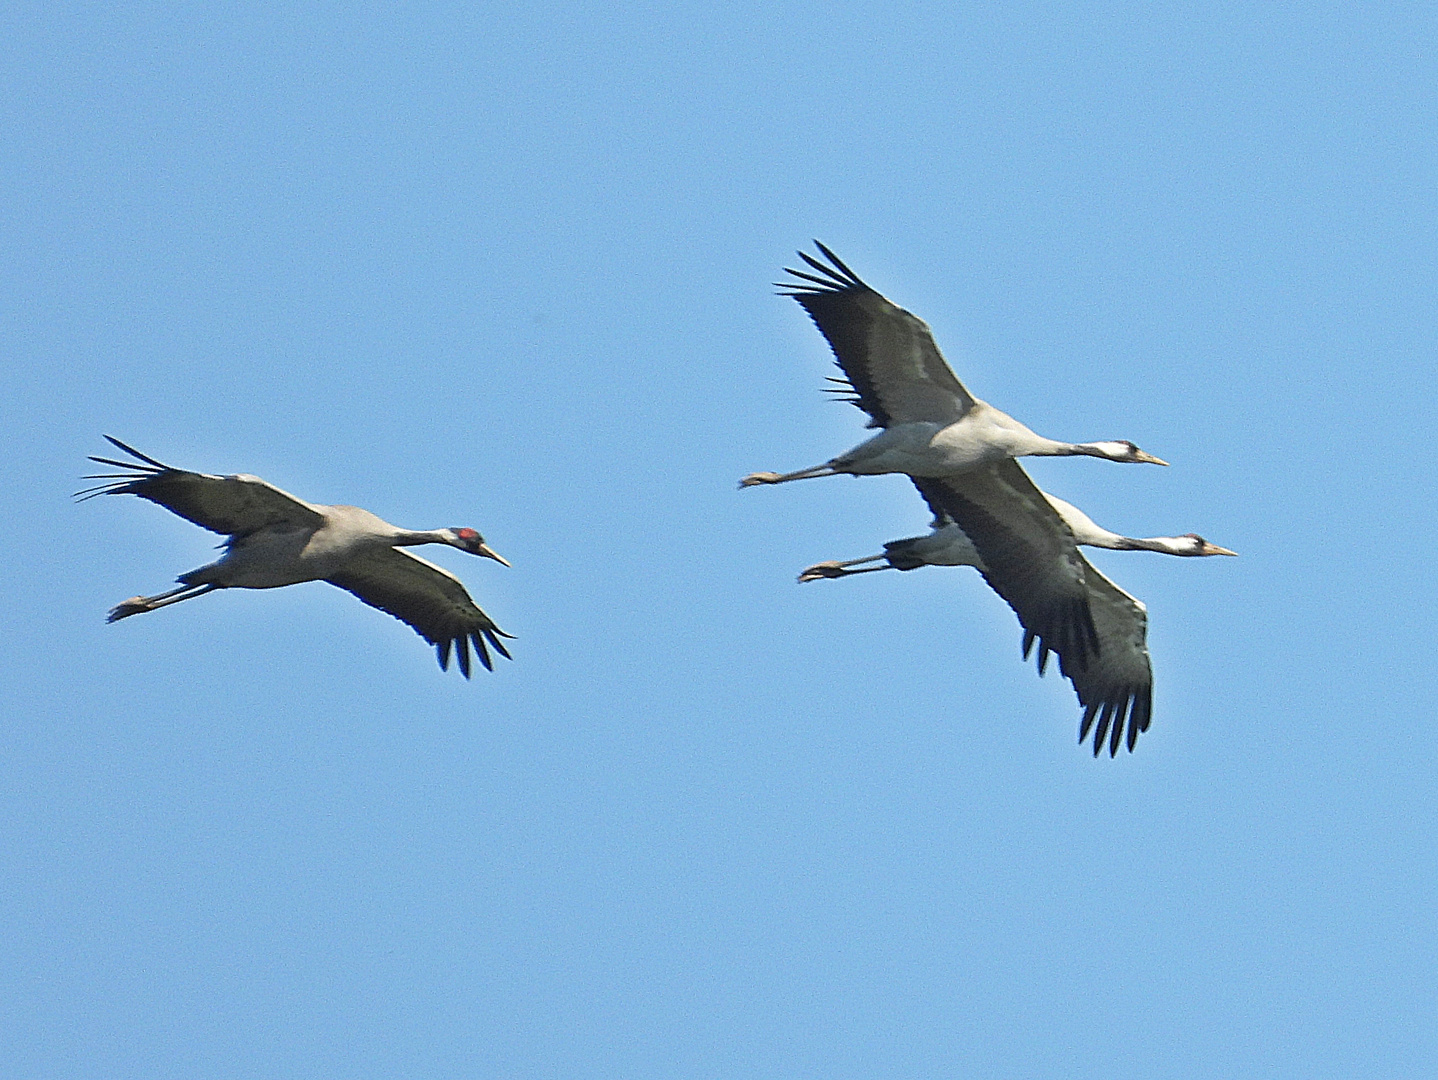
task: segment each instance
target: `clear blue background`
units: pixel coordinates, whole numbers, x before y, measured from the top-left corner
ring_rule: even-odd
[[[17,5],[2,9],[0,414],[7,440],[1,491],[0,1070],[7,1077],[1123,1078],[1432,1076],[1438,1067],[1438,741],[1434,729],[1435,138],[1438,26],[1428,4],[919,5],[779,2],[720,5]],[[969,388],[1054,438],[1130,438],[1175,464],[1168,470],[1062,459],[1035,463],[1038,482],[1126,534],[1200,532],[1243,557],[1200,561],[1101,551],[1094,561],[1150,606],[1156,718],[1134,755],[1095,762],[1075,741],[1078,711],[1068,685],[1020,663],[1018,624],[970,570],[929,570],[796,586],[798,569],[924,531],[928,514],[903,477],[826,480],[739,493],[743,473],[811,465],[860,441],[862,416],[818,394],[830,357],[801,310],[769,285],[816,236],[877,287],[926,319]],[[438,551],[515,640],[514,659],[466,684],[405,627],[325,585],[224,594],[106,627],[105,610],[212,558],[213,537],[141,500],[67,501],[107,431],[181,468],[257,474],[312,501],[358,503],[405,527],[477,526],[514,568]]]

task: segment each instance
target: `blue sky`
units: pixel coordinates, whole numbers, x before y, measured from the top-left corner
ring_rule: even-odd
[[[0,510],[6,722],[0,729],[0,1072],[15,1077],[1275,1077],[1431,1076],[1438,1055],[1435,678],[1424,648],[1433,638],[1436,25],[1427,5],[635,5],[10,7],[1,12],[0,417],[9,436]],[[862,416],[823,400],[828,350],[798,307],[770,286],[813,236],[926,321],[972,391],[1057,439],[1129,438],[1175,464],[1166,471],[1060,459],[1032,465],[1040,484],[1129,535],[1199,532],[1243,557],[1200,561],[1101,551],[1093,561],[1150,606],[1156,718],[1134,754],[1097,761],[1075,743],[1078,712],[1068,685],[1020,663],[1018,624],[972,571],[935,569],[797,586],[800,568],[924,531],[928,514],[903,477],[845,478],[737,492],[741,474],[811,465],[860,441]],[[465,683],[405,627],[324,584],[218,595],[107,627],[106,609],[211,559],[214,537],[138,499],[69,502],[107,432],[181,468],[257,474],[312,501],[357,503],[407,527],[475,526],[514,567],[438,552],[514,640],[514,661]]]

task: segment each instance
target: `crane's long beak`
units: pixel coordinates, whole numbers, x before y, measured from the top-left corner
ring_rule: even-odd
[[[1206,554],[1213,555],[1217,555],[1238,556],[1237,552],[1210,543],[1206,545]]]
[[[504,558],[491,549],[485,544],[482,543],[476,548],[474,553],[494,560],[508,567],[512,565]]]
[[[1140,449],[1136,449],[1135,454],[1135,461],[1143,463],[1150,463],[1163,466],[1169,466],[1168,462],[1161,459]]]

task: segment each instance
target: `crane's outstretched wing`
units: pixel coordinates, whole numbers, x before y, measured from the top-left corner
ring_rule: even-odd
[[[842,393],[854,392],[851,400],[869,414],[871,428],[912,421],[930,421],[946,425],[958,421],[975,403],[941,355],[925,322],[891,302],[862,281],[822,243],[814,241],[831,266],[803,252],[797,253],[817,274],[785,268],[785,272],[801,280],[775,284],[804,307],[831,346],[844,376]]]
[[[171,468],[108,435],[104,438],[138,461],[130,462],[92,456],[91,461],[125,470],[122,474],[92,474],[84,479],[100,479],[108,482],[76,493],[81,500],[104,494],[132,494],[153,501],[190,521],[216,533],[240,536],[262,529],[282,525],[317,528],[325,522],[322,510],[251,475],[216,476]]]
[[[980,571],[991,586],[1015,612],[1026,631],[1026,646],[1039,641],[1038,668],[1042,675],[1050,652],[1058,654],[1062,673],[1068,676],[1081,671],[1100,654],[1100,640],[1091,611],[1091,593],[1087,583],[1088,564],[1079,553],[1071,531],[1014,459],[1008,458],[989,466],[943,478],[912,478],[930,506],[942,509],[972,541],[984,564]]]
[[[1107,739],[1113,757],[1127,729],[1127,748],[1132,752],[1138,735],[1150,726],[1152,699],[1152,671],[1146,645],[1146,607],[1097,570],[1076,548],[1070,556],[1066,550],[1062,557],[1063,571],[1050,577],[1067,590],[1072,579],[1068,568],[1079,565],[1097,649],[1087,655],[1083,664],[1067,663],[1062,649],[1052,649],[1060,654],[1061,671],[1071,681],[1084,711],[1080,729],[1080,742],[1094,731],[1094,753],[1096,757]],[[944,490],[935,479],[911,478],[935,515],[935,529],[948,524]],[[1042,634],[1020,613],[1024,627],[1023,654],[1026,659]],[[1082,512],[1046,493],[1037,492],[1064,522],[1060,506],[1088,521]],[[1008,465],[1027,481],[1023,468],[1011,459],[1000,466],[1001,475]],[[1040,646],[1039,665],[1042,674],[1049,649]],[[1007,475],[1011,491],[1017,484],[1017,476]],[[952,480],[962,489],[962,476]],[[1034,601],[1024,598],[1025,611]],[[991,585],[1003,594],[986,572]]]
[[[929,509],[933,516],[930,526],[934,531],[954,523],[948,512],[939,500],[937,491],[926,490],[926,479],[910,477]]]
[[[351,559],[343,571],[325,579],[362,600],[408,624],[424,639],[435,646],[441,668],[447,671],[451,648],[456,652],[459,668],[466,679],[470,678],[470,641],[485,669],[493,670],[486,642],[507,659],[511,657],[499,638],[508,636],[471,599],[463,584],[448,571],[403,549],[388,547]]]
[[[1084,709],[1078,741],[1083,742],[1093,728],[1093,753],[1098,756],[1107,737],[1110,756],[1115,756],[1127,725],[1126,748],[1132,753],[1138,735],[1149,729],[1152,704],[1152,671],[1146,644],[1147,608],[1115,584],[1080,556],[1085,568],[1090,608],[1102,649],[1084,668],[1066,672]],[[1026,634],[1025,656],[1031,638]]]
[[[1000,547],[1001,554],[985,555],[971,534],[970,542],[980,554],[980,571],[1017,613],[1024,628],[1023,655],[1027,660],[1036,641],[1041,641],[1038,663],[1042,675],[1050,652],[1059,653],[1061,672],[1069,679],[1084,710],[1079,739],[1085,742],[1092,730],[1095,757],[1107,742],[1112,757],[1124,741],[1131,752],[1139,735],[1150,727],[1152,703],[1152,672],[1146,644],[1147,608],[1103,575],[1078,552],[1061,541],[1068,528],[1057,506],[1086,518],[1068,504],[1037,490],[1019,465],[1010,459],[996,467],[999,475],[976,481],[973,473],[942,480],[911,478],[935,516],[931,536],[885,543],[890,564],[902,569],[951,564],[939,549],[923,547],[939,530],[957,523],[949,517],[950,506],[963,516],[962,530],[973,529],[986,537],[985,548]],[[1049,634],[1042,629],[1055,609],[1060,626]],[[1023,515],[1040,505],[1048,510],[1026,521]],[[990,571],[989,557],[998,559],[999,572]],[[1066,641],[1077,640],[1081,648],[1072,651]],[[1048,523],[1048,516],[1058,517],[1057,528]]]

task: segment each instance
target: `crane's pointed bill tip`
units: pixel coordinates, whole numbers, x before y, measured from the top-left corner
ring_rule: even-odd
[[[475,550],[476,554],[492,559],[506,566],[512,568],[512,564],[507,560],[491,549],[486,544],[482,543]]]
[[[1210,554],[1232,556],[1237,557],[1239,553],[1235,551],[1214,545],[1208,545]]]
[[[1170,463],[1154,455],[1142,450],[1136,450],[1135,454],[1137,462],[1154,464],[1167,467]]]

